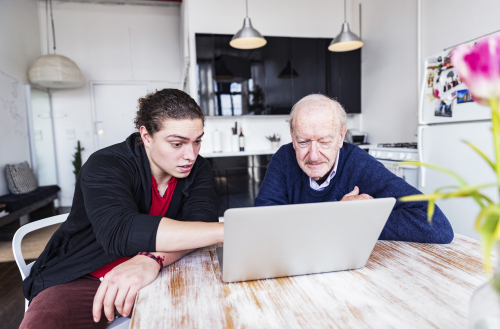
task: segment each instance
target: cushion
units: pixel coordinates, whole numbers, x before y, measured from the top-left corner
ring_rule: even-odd
[[[38,181],[30,167],[26,161],[19,164],[9,165],[7,164],[5,167],[5,171],[8,187],[12,194],[17,194],[15,195],[30,193],[38,188]]]

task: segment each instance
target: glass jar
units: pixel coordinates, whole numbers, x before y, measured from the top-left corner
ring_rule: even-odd
[[[500,268],[498,262],[500,261],[500,257],[497,257],[497,265],[493,277],[489,279],[486,283],[477,288],[472,297],[469,312],[469,326],[473,329],[485,329],[496,328],[500,329],[500,274],[499,272]],[[500,243],[495,243],[497,254],[499,256]]]

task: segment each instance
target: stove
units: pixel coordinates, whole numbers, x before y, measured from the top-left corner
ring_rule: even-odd
[[[417,149],[417,144],[416,142],[414,143],[381,143],[376,146],[379,148],[402,148]]]
[[[411,186],[417,187],[418,181],[418,167],[411,165],[398,165],[399,162],[406,161],[419,161],[418,151],[418,147],[417,143],[382,143],[375,146],[369,146],[368,153],[381,162],[385,167],[396,175],[406,180]]]
[[[393,161],[419,161],[417,143],[400,143],[388,144],[382,143],[384,144],[378,144],[377,147],[369,147],[369,154],[373,156],[378,159],[381,159]]]

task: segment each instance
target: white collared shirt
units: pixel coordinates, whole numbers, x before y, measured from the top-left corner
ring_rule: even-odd
[[[313,190],[320,191],[321,191],[328,186],[329,186],[331,180],[335,175],[337,170],[339,158],[340,151],[340,147],[339,149],[336,158],[334,166],[330,174],[324,182],[320,185],[313,179],[309,177],[310,182],[310,186]]]

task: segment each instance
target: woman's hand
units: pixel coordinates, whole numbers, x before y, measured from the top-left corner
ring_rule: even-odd
[[[95,322],[99,322],[101,317],[101,311],[103,307],[106,318],[111,322],[114,318],[114,311],[115,307],[122,316],[127,317],[130,313],[135,301],[136,295],[139,290],[155,280],[160,270],[160,266],[154,259],[141,255],[137,255],[114,268],[106,274],[97,291],[94,299],[93,308],[93,316]]]

